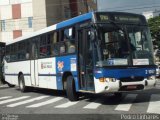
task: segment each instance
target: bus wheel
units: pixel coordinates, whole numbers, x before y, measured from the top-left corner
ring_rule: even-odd
[[[67,96],[70,101],[77,101],[78,99],[78,94],[76,92],[74,78],[72,76],[68,76],[67,79],[67,85],[66,92]]]
[[[19,80],[19,88],[21,92],[26,92],[27,88],[25,85],[24,78],[24,76],[22,75],[20,75]]]

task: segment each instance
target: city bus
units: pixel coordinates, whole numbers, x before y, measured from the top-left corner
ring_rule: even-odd
[[[78,93],[108,93],[115,94],[115,96],[121,96],[121,93],[130,91],[139,91],[154,88],[156,81],[155,77],[156,75],[156,66],[154,62],[153,51],[151,36],[145,17],[141,15],[121,12],[90,12],[56,24],[35,32],[27,36],[23,36],[10,42],[6,43],[5,64],[5,79],[9,84],[19,86],[19,89],[23,92],[27,91],[30,87],[51,89],[58,90],[62,90],[66,91],[67,96],[70,101],[75,101],[79,99]]]
[[[4,83],[4,80],[3,71],[4,73],[3,68],[3,59],[5,51],[5,43],[1,42],[0,43],[0,83]]]

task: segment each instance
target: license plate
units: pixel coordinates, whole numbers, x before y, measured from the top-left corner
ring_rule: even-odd
[[[136,84],[135,86],[127,86],[127,89],[136,89],[137,88]]]

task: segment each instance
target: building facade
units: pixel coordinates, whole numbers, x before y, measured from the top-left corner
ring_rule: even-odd
[[[32,22],[33,18],[32,1],[33,0],[1,0],[0,3],[0,20],[1,24],[0,37],[0,41],[1,41],[5,42],[21,36],[26,34],[30,34],[28,33],[33,32],[33,27]]]
[[[18,37],[30,34],[35,31],[39,30],[52,25],[59,22],[76,16],[90,11],[94,11],[97,9],[96,6],[96,1],[94,0],[1,0],[0,3],[0,41],[6,42],[14,39]]]

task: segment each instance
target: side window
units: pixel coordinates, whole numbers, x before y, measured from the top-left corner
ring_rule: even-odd
[[[26,58],[26,46],[25,41],[21,41],[23,42],[19,42],[18,45],[18,51],[17,53],[18,55],[17,54],[18,60],[25,60]]]
[[[58,32],[54,32],[49,34],[51,43],[51,56],[55,56],[59,54],[59,47],[57,46],[59,46],[58,42],[59,38]]]
[[[46,35],[42,35],[40,39],[40,58],[47,57],[51,55],[51,44],[50,46],[51,42],[50,36],[45,34]]]
[[[11,50],[10,54],[11,52],[10,57],[11,62],[13,62],[17,60],[18,59],[17,56],[17,52],[16,54],[17,50],[17,44],[15,43],[16,44],[12,44],[10,48],[10,52]]]
[[[62,36],[61,41],[63,41],[60,45],[60,54],[73,53],[75,53],[76,49],[75,42],[75,28],[73,27],[69,27],[71,28],[67,28],[62,31]]]
[[[46,35],[42,35],[40,39],[40,50],[39,55],[40,53],[40,58],[45,57],[46,57],[47,50],[46,49]]]
[[[25,54],[26,60],[32,59],[31,58],[31,45],[30,40],[27,40],[26,43],[26,56]]]
[[[10,45],[9,45],[7,46],[6,47],[6,54],[5,58],[7,62],[10,62]]]
[[[40,45],[39,52],[40,58],[48,57],[53,56],[55,56],[59,54],[59,46],[58,39],[59,41],[59,36],[58,32],[52,32],[41,36],[40,39]]]

